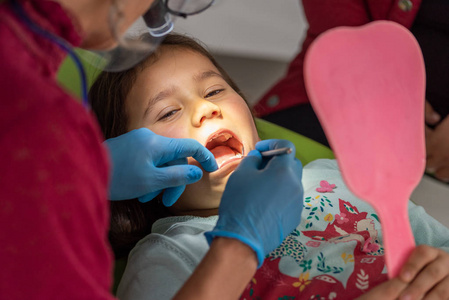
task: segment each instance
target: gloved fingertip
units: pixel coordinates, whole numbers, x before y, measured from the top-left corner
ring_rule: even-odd
[[[186,176],[187,176],[188,182],[189,183],[193,183],[201,179],[203,175],[203,173],[200,168],[199,168],[195,166],[191,166],[189,171]]]
[[[261,153],[257,150],[252,150],[246,155],[249,156],[253,156],[257,157],[262,158]]]
[[[176,203],[177,201],[184,191],[186,186],[184,184],[183,186],[179,186],[168,188],[164,190],[162,198],[162,203],[165,205],[163,206],[169,207]]]
[[[218,165],[215,159],[215,157],[211,156],[213,157],[208,157],[208,160],[206,162],[202,163],[202,165],[205,171],[209,172],[213,172],[217,170],[218,170]]]
[[[218,164],[215,159],[216,158],[214,158],[211,163],[211,171],[209,172],[213,172],[218,170]]]
[[[175,202],[176,204],[177,199],[176,198],[168,197],[163,197],[162,202],[165,207],[171,207]]]
[[[138,200],[139,202],[144,203],[148,202],[153,199],[147,196],[149,195],[144,195],[146,196],[139,197]]]
[[[140,197],[138,197],[138,201],[142,203],[145,203],[150,201],[156,197],[161,191],[157,191],[155,192],[149,193]]]
[[[260,141],[255,145],[255,149],[262,152],[262,151],[266,151],[271,150],[282,148],[291,148],[293,153],[295,153],[295,147],[293,143],[287,140],[281,139],[267,139],[269,140],[264,140]]]

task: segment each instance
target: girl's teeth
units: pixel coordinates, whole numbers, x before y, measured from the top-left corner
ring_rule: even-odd
[[[225,133],[223,134],[226,139],[226,141],[230,139],[232,136],[230,133]]]
[[[236,153],[235,156],[231,157],[228,158],[224,160],[219,163],[218,164],[218,168],[221,168],[222,165],[228,161],[232,159],[239,158],[243,157],[243,155],[239,153]]]
[[[233,137],[232,136],[230,133],[226,132],[223,133],[210,139],[209,142],[211,142],[213,140],[217,139],[223,142],[225,142],[229,140],[229,139]]]

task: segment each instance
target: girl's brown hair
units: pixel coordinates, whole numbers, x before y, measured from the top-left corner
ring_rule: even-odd
[[[99,75],[89,91],[89,99],[92,109],[98,120],[101,129],[106,140],[128,132],[128,118],[126,108],[126,99],[140,72],[151,65],[159,56],[164,47],[184,48],[198,53],[210,60],[219,71],[227,83],[238,93],[243,96],[240,90],[225,71],[202,45],[194,39],[184,35],[174,34],[169,34],[163,41],[158,49],[146,59],[131,69],[120,72],[103,72]],[[147,203],[141,203],[136,199],[120,201],[111,201],[111,223],[109,237],[116,258],[127,256],[129,252],[140,239],[150,233],[152,224],[158,219],[169,215],[168,210],[162,205],[159,197]],[[147,38],[144,34],[143,39]]]

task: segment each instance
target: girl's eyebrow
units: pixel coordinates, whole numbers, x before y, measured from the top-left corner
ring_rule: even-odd
[[[158,93],[153,97],[149,99],[147,106],[147,107],[144,112],[144,117],[149,113],[152,107],[158,102],[164,99],[169,97],[175,93],[177,89],[176,87],[172,86]]]
[[[221,74],[216,72],[217,71],[210,70],[209,71],[205,71],[198,74],[193,77],[195,81],[201,81],[207,79],[211,77],[213,77],[217,76],[223,79],[224,79],[222,75]]]
[[[147,106],[147,107],[144,112],[143,117],[147,116],[147,115],[151,110],[152,107],[158,102],[164,99],[169,97],[175,93],[178,87],[172,86],[158,93],[153,97],[149,99]],[[193,76],[193,79],[198,82],[200,82],[209,78],[214,77],[218,77],[224,80],[223,76],[215,71],[211,70],[207,71],[201,72],[200,73]]]

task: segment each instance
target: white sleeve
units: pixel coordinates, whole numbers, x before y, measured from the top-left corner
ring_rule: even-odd
[[[339,167],[337,161],[334,159],[318,159],[308,163],[305,167],[304,165],[304,169],[308,169],[313,170],[313,169],[324,170],[338,170],[339,172]]]
[[[449,230],[448,228],[426,213],[423,207],[415,205],[412,201],[409,201],[409,217],[411,225],[415,239],[417,245],[425,244],[431,246],[440,248],[444,250],[449,253]]]
[[[201,251],[191,251],[169,237],[155,234],[151,234],[150,236],[142,240],[130,254],[124,274],[118,288],[117,293],[118,298],[122,300],[161,299],[171,299],[182,286],[190,276],[207,250]]]

